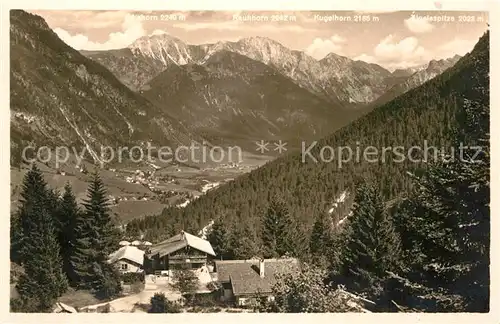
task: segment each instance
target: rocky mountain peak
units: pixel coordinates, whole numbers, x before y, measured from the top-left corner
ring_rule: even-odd
[[[162,34],[160,34],[148,36],[143,36],[137,39],[131,44],[127,47],[130,48],[140,48],[146,46],[158,46],[171,44],[176,43],[184,44],[185,43],[181,40],[177,38],[166,33]]]
[[[266,37],[260,36],[253,36],[251,37],[243,38],[238,41],[238,43],[243,44],[258,46],[279,46],[284,47],[282,44],[272,39]]]

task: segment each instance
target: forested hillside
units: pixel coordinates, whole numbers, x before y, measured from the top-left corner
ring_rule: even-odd
[[[11,10],[10,15],[10,57],[11,165],[19,166],[22,149],[28,144],[40,147],[44,145],[55,146],[65,145],[79,151],[85,147],[88,153],[87,158],[99,158],[101,145],[117,146],[134,144],[141,145],[147,141],[175,147],[182,144],[189,144],[191,140],[201,140],[198,136],[190,132],[164,109],[160,109],[126,87],[109,71],[101,65],[87,58],[63,42],[41,17],[21,10]]]
[[[458,135],[464,128],[464,100],[475,100],[484,96],[482,89],[489,87],[489,32],[482,37],[471,52],[463,57],[456,65],[437,77],[393,100],[320,141],[309,153],[319,160],[321,147],[328,146],[335,148],[349,146],[355,154],[358,145],[362,151],[367,146],[375,146],[379,152],[378,162],[369,162],[362,158],[358,160],[355,158],[339,167],[337,155],[331,162],[316,162],[308,156],[303,163],[301,154],[294,153],[271,162],[263,167],[203,196],[183,209],[171,208],[164,210],[162,215],[133,221],[128,226],[129,235],[136,235],[139,231],[144,232],[150,241],[165,238],[181,228],[195,232],[204,226],[212,219],[219,219],[228,230],[237,230],[240,237],[259,237],[262,219],[275,195],[279,193],[284,199],[292,220],[297,223],[298,233],[308,237],[314,220],[325,213],[337,197],[345,191],[351,193],[356,179],[372,179],[378,186],[385,201],[404,197],[413,185],[407,171],[419,172],[429,165],[425,162],[413,162],[407,157],[400,163],[401,158],[391,153],[385,153],[385,163],[380,155],[383,148],[401,146],[404,154],[414,145],[424,149],[424,145],[438,147],[449,155]],[[422,158],[421,152],[414,150],[411,155],[414,159]],[[309,147],[313,142],[306,142],[305,147]],[[257,248],[262,244],[257,240]],[[329,156],[328,149],[324,155]]]

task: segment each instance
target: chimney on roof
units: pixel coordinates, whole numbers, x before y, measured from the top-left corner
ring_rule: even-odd
[[[181,230],[180,235],[181,235],[181,239],[184,240],[185,237],[184,230]]]
[[[264,278],[265,274],[265,262],[263,258],[259,259],[259,274],[261,278]]]

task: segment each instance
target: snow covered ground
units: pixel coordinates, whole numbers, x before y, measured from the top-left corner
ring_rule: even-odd
[[[212,227],[214,223],[214,220],[211,220],[206,226],[199,231],[198,236],[203,239],[205,240],[207,239],[207,235],[211,232]]]
[[[212,182],[214,183],[208,182],[202,186],[201,191],[202,193],[206,193],[209,190],[217,187],[220,186],[221,183],[219,182]]]
[[[348,193],[347,191],[343,191],[335,201],[332,206],[329,210],[328,213],[330,214],[338,207],[340,203],[343,203],[346,199],[348,195]]]
[[[191,201],[188,199],[186,199],[183,203],[175,205],[178,207],[181,208],[185,208]]]

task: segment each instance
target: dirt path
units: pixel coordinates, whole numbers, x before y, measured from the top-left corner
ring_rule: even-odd
[[[176,301],[181,297],[180,293],[172,290],[168,284],[157,284],[148,277],[146,276],[145,289],[139,293],[120,298],[107,302],[88,306],[83,308],[91,311],[95,311],[99,307],[105,306],[106,304],[110,304],[110,312],[132,312],[136,304],[150,304],[151,297],[153,297],[155,293],[164,293],[167,298],[172,301]]]

